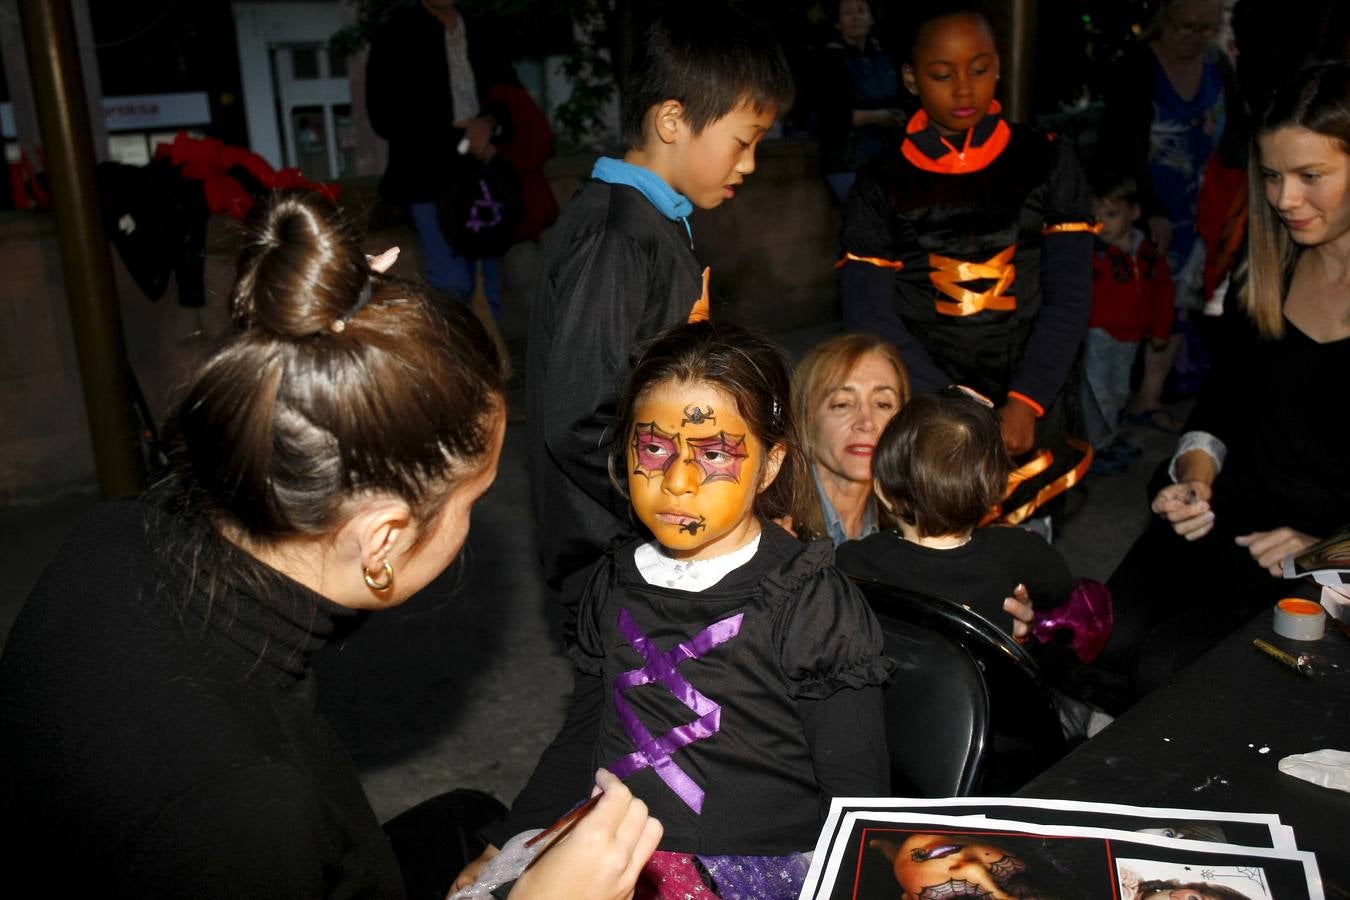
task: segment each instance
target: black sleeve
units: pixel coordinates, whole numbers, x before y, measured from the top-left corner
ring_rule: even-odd
[[[841,235],[842,252],[840,282],[843,322],[847,330],[871,333],[890,341],[899,349],[907,367],[913,392],[920,393],[939,389],[951,383],[951,379],[934,360],[922,343],[906,328],[897,311],[896,271],[877,262],[899,262],[899,254],[891,234],[891,212],[874,168],[868,167],[860,173],[845,202]]]
[[[538,389],[543,395],[541,433],[549,453],[562,473],[590,498],[608,509],[619,524],[628,521],[628,506],[610,481],[609,462],[623,381],[630,366],[629,353],[635,345],[653,280],[650,262],[639,246],[626,236],[607,229],[582,238],[568,250],[568,256],[555,277],[551,299],[555,329],[551,340],[545,378]]]
[[[391,141],[415,139],[420,135],[425,137],[442,135],[452,127],[448,116],[434,104],[428,105],[428,95],[415,89],[416,79],[426,76],[426,64],[419,57],[420,43],[405,40],[407,13],[395,16],[372,36],[367,60],[366,83],[366,106],[372,129],[382,138]]]
[[[1010,384],[1010,389],[1026,395],[1048,408],[1062,388],[1084,338],[1092,308],[1092,251],[1094,236],[1091,231],[1079,230],[1046,234],[1042,237],[1040,287],[1042,294],[1042,304],[1034,322],[1025,352]],[[1058,139],[1050,145],[1055,158],[1045,190],[1045,227],[1068,226],[1082,228],[1093,224],[1091,195],[1081,168],[1071,148]]]
[[[1074,577],[1068,563],[1057,549],[1038,535],[1014,527],[1012,529],[1021,539],[1015,555],[1021,571],[1025,573],[1023,580],[1027,586],[1033,608],[1040,611],[1056,608],[1068,600],[1074,584]]]
[[[881,686],[842,690],[823,700],[802,699],[795,702],[812,756],[813,770],[822,793],[827,798],[842,796],[888,796],[890,791],[890,768],[885,736],[883,696]]]
[[[484,839],[499,848],[514,835],[531,828],[546,828],[579,802],[587,798],[594,783],[592,761],[603,705],[603,678],[578,671],[575,677],[574,690],[563,725],[549,746],[541,756],[525,786],[517,796],[507,817],[487,825],[480,833]]]
[[[858,588],[834,566],[828,565],[806,576],[792,598],[776,613],[773,631],[788,695],[794,699],[823,700],[842,690],[884,685],[889,679],[894,664],[884,656],[882,629]]]
[[[125,872],[107,873],[112,878],[113,894],[131,896],[187,896],[205,898],[257,897],[262,898],[325,896],[324,866],[337,860],[324,858],[324,825],[315,811],[321,808],[321,799],[296,786],[308,783],[294,768],[278,764],[235,770],[196,787],[161,812],[144,834]]]

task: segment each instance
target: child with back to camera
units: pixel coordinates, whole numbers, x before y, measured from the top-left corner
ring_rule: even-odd
[[[1094,179],[1094,215],[1101,227],[1093,254],[1093,307],[1084,346],[1083,406],[1087,436],[1097,452],[1091,471],[1095,474],[1116,474],[1124,469],[1125,461],[1139,454],[1139,449],[1119,436],[1118,429],[1129,396],[1131,372],[1140,342],[1147,337],[1154,352],[1165,350],[1171,331],[1175,291],[1166,260],[1135,225],[1141,214],[1137,186],[1132,178],[1105,173]]]
[[[705,885],[690,856],[695,855],[723,896],[796,897],[830,796],[886,794],[889,770],[880,689],[889,675],[879,626],[857,589],[833,565],[830,541],[802,545],[771,520],[790,510],[793,492],[806,486],[805,463],[792,438],[788,372],[779,351],[765,339],[737,327],[698,323],[672,328],[648,346],[629,378],[614,458],[637,517],[652,535],[621,548],[596,567],[583,597],[578,625],[581,669],[602,675],[607,692],[591,757],[577,762],[580,771],[603,759],[663,823],[666,836],[647,870],[654,896],[681,896]]]
[[[839,547],[837,565],[849,574],[960,602],[996,624],[1002,620],[1003,603],[1017,585],[1025,585],[1037,611],[1052,608],[1067,600],[1074,584],[1071,572],[1061,555],[1040,536],[1019,528],[978,525],[1003,493],[1010,465],[993,408],[960,388],[950,388],[913,398],[889,424],[877,443],[873,466],[876,493],[898,522],[898,531],[884,531]]]

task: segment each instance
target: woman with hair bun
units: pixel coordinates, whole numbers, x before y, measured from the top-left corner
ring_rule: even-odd
[[[234,329],[192,376],[168,426],[173,448],[171,474],[142,497],[103,505],[74,530],[27,600],[0,661],[0,831],[16,883],[26,871],[54,895],[92,889],[113,895],[218,897],[441,896],[473,845],[444,841],[429,881],[401,855],[374,818],[346,751],[315,709],[311,658],[344,619],[404,602],[446,568],[465,541],[471,508],[495,478],[505,424],[504,361],[471,313],[437,303],[429,290],[374,272],[335,207],[315,196],[290,192],[259,208],[250,221],[231,299]],[[626,896],[660,835],[660,827],[613,777],[601,772],[604,798],[588,818],[521,880],[512,896]],[[445,834],[472,841],[476,824],[497,812],[484,794],[458,792],[429,802]]]

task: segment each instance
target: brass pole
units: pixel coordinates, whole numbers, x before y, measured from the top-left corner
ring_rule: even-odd
[[[98,204],[90,123],[69,0],[21,0],[20,11],[47,169],[51,178],[55,218],[98,483],[104,498],[137,492],[144,487],[145,475],[139,452],[131,376],[125,353],[124,337],[109,250]]]
[[[1010,82],[1006,94],[1008,118],[1013,121],[1027,123],[1034,119],[1033,103],[1036,43],[1037,0],[1010,0],[1008,9],[1009,15],[1009,65],[1004,71]]]

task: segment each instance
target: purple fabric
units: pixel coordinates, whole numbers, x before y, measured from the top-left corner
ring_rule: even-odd
[[[1037,639],[1045,643],[1055,643],[1058,631],[1066,629],[1072,634],[1070,644],[1083,664],[1092,663],[1102,651],[1111,636],[1113,625],[1113,604],[1111,592],[1104,584],[1088,579],[1077,579],[1067,602],[1053,610],[1037,616],[1032,628]]]
[[[636,886],[634,900],[715,900],[719,896],[706,885],[691,856],[685,853],[657,850],[644,866]]]
[[[696,741],[707,738],[719,731],[721,707],[694,688],[677,670],[683,662],[700,657],[739,634],[744,614],[740,613],[712,624],[689,640],[664,653],[643,634],[627,609],[622,608],[618,617],[618,630],[647,664],[620,675],[614,682],[614,701],[618,718],[636,747],[635,751],[619,758],[608,768],[620,779],[649,766],[696,813],[700,813],[706,792],[671,759],[674,752]],[[674,728],[658,739],[653,736],[624,697],[625,691],[650,683],[660,684],[698,716],[693,722]]]
[[[712,877],[718,896],[724,900],[795,900],[799,895],[810,866],[811,857],[803,852],[784,856],[717,856],[699,855],[699,859]]]
[[[711,889],[705,882],[691,854],[658,850],[644,866],[636,889],[635,900],[771,900],[797,900],[811,863],[810,854],[800,853],[783,856],[722,856],[698,855],[697,859],[712,881]]]

